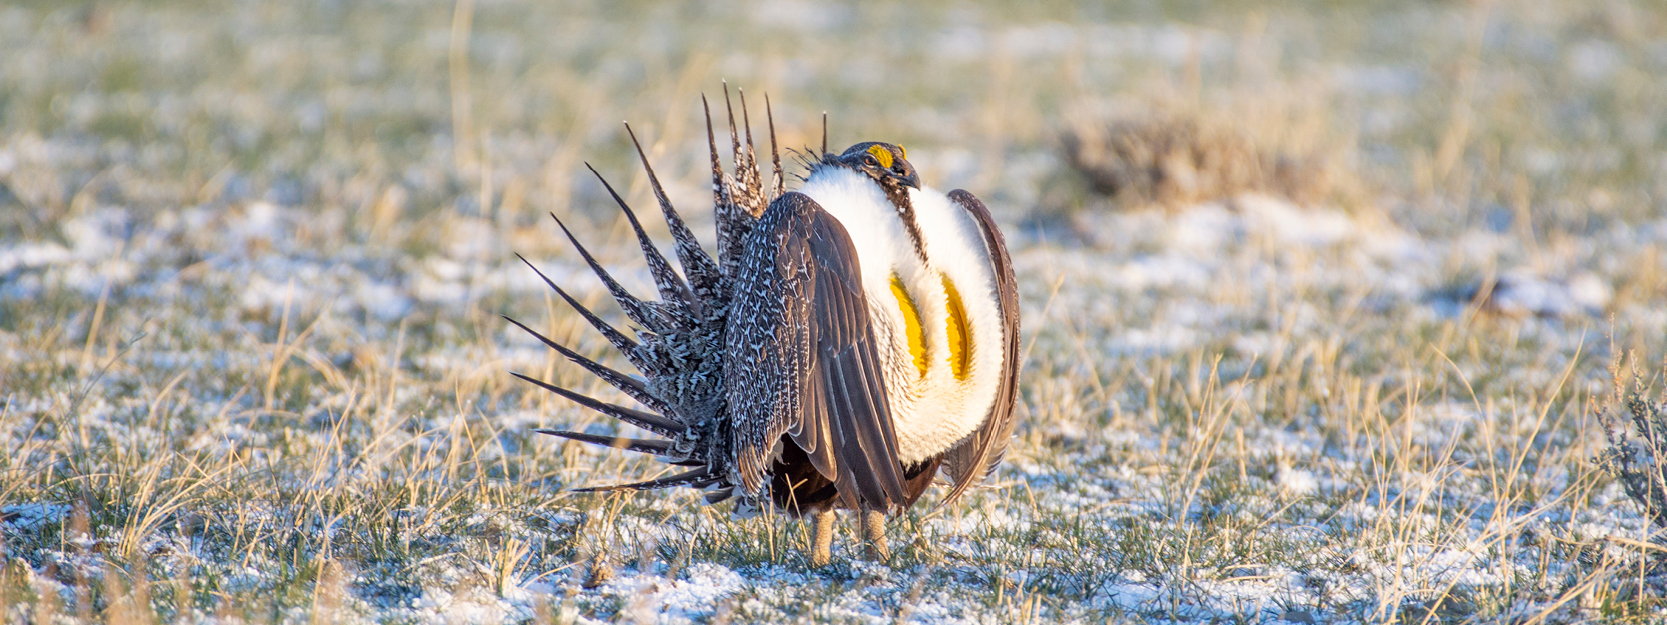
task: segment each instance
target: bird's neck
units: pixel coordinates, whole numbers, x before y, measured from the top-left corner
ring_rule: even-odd
[[[895,184],[890,184],[877,180],[865,173],[855,170],[836,160],[825,160],[812,167],[803,190],[813,189],[820,183],[839,184],[833,180],[872,187],[880,191],[893,214],[901,223],[917,259],[924,264],[928,263],[922,232],[917,222],[914,206],[908,188]],[[843,220],[839,206],[829,206],[813,194],[813,198],[824,204],[823,208],[832,212]]]

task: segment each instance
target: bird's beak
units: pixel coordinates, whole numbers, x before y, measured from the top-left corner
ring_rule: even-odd
[[[920,182],[917,172],[911,171],[906,175],[898,177],[903,186],[916,189],[920,189]]]

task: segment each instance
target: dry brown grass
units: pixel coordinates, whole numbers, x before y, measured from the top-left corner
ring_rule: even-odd
[[[1608,349],[1661,357],[1667,282],[1660,226],[1667,99],[1657,42],[1667,39],[1667,14],[1643,6],[1449,5],[1174,9],[1176,13],[1058,3],[760,4],[473,3],[106,3],[84,13],[38,0],[0,6],[0,253],[77,248],[68,260],[14,254],[0,270],[0,602],[7,622],[284,621],[633,620],[720,571],[747,582],[687,609],[690,620],[734,623],[961,617],[989,622],[1116,620],[1659,621],[1636,564],[1656,550],[1646,518],[1593,460],[1605,443],[1590,415],[1610,384]],[[591,161],[640,207],[650,193],[616,121],[631,119],[679,207],[698,220],[709,197],[698,95],[723,79],[771,95],[784,145],[814,145],[825,108],[837,143],[873,138],[904,142],[932,185],[972,189],[1008,224],[1068,186],[1059,206],[1135,232],[1111,247],[1071,249],[1008,230],[1020,271],[1028,360],[1013,454],[995,483],[941,512],[919,509],[892,526],[900,552],[888,568],[855,560],[820,572],[799,559],[804,529],[777,517],[735,519],[688,494],[580,495],[564,491],[665,469],[620,452],[556,444],[531,427],[604,428],[599,418],[509,378],[508,369],[604,395],[598,383],[497,321],[507,312],[600,359],[609,349],[510,255],[524,252],[593,306],[607,301],[544,214],[555,211],[623,278],[644,285],[638,251],[582,162]],[[1211,199],[1250,191],[1375,212],[1425,243],[1410,258],[1252,237],[1211,247],[1170,247],[1163,210],[1113,215],[1110,205]],[[1616,283],[1615,303],[1605,315],[1550,318],[1434,312],[1423,289],[1532,262],[1560,275],[1584,271]],[[1058,150],[1065,129],[1107,170],[1120,199],[1094,194]]]

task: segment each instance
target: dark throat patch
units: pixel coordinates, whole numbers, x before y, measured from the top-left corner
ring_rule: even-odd
[[[926,256],[924,251],[921,232],[916,222],[914,209],[908,193],[908,189],[892,180],[877,180],[883,189],[888,200],[895,206],[911,240],[912,245],[918,258],[925,264]]]
[[[915,219],[915,213],[908,193],[908,189],[894,178],[877,175],[842,160],[838,155],[824,154],[820,160],[810,164],[812,176],[820,167],[836,167],[851,170],[868,176],[881,187],[889,202],[896,208],[910,238],[917,257],[925,264],[926,260],[921,233]]]

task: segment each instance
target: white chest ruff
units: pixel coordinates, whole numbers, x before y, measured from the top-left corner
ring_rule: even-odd
[[[973,218],[941,193],[931,189],[911,190],[911,198],[926,260],[922,262],[899,215],[876,183],[861,173],[831,167],[814,173],[800,190],[842,223],[851,237],[862,272],[861,281],[881,353],[887,392],[899,447],[899,459],[906,466],[945,452],[982,425],[995,398],[1002,368],[1003,336],[995,277],[983,236]],[[950,285],[959,295],[964,321],[965,353],[957,355],[953,348]],[[911,352],[910,321],[894,287],[902,287],[916,314],[917,350]],[[916,351],[923,352],[923,363],[916,359]]]

